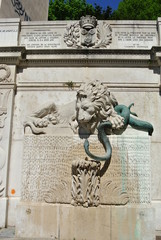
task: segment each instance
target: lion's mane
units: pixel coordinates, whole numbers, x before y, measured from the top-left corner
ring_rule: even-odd
[[[78,123],[79,127],[81,127],[85,129],[90,133],[94,133],[99,123],[103,121],[110,121],[112,124],[112,129],[118,129],[122,127],[123,125],[123,118],[118,115],[115,111],[114,108],[118,103],[116,99],[113,94],[111,94],[108,88],[102,83],[98,80],[94,80],[96,81],[92,81],[85,83],[83,83],[80,87],[77,93],[76,110],[76,119]],[[87,117],[85,117],[80,116],[84,110],[84,116],[88,114],[88,119],[91,114],[91,118],[88,122],[86,118]],[[88,105],[89,105],[91,109],[93,106],[94,111],[93,112],[88,110]]]

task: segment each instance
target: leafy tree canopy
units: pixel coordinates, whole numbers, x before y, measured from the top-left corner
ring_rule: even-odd
[[[115,10],[112,14],[112,19],[119,20],[156,20],[160,15],[161,17],[161,0],[124,0],[120,2],[117,10]]]
[[[117,20],[155,20],[159,17],[161,16],[161,0],[122,0],[119,4],[118,9],[112,12],[112,9],[109,5],[104,11],[101,6],[95,3],[94,6],[90,4],[87,3],[86,0],[50,0],[49,5],[49,12],[48,19],[51,20],[78,20],[82,16],[88,15],[92,15],[96,17],[97,19],[104,20],[112,19]]]
[[[87,3],[86,0],[50,0],[49,5],[49,10],[48,19],[51,20],[76,20],[80,19],[81,16],[90,15],[96,16],[97,19],[110,19],[112,12],[112,8],[108,6],[107,7],[104,11],[102,8],[102,7],[96,4],[94,6],[90,4]]]

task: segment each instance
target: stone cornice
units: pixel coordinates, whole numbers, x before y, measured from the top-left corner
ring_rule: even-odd
[[[28,50],[24,47],[0,47],[0,64],[10,64],[24,67],[31,66],[68,66],[83,67],[81,66],[88,67],[104,67],[108,66],[117,67],[125,66],[132,67],[152,67],[160,65],[157,54],[161,54],[161,47],[154,47],[150,50],[146,50],[118,49],[51,49],[53,50],[45,49],[38,50],[36,49],[32,50]]]

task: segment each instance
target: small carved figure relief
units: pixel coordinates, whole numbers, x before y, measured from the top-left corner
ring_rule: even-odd
[[[64,35],[64,40],[68,47],[83,48],[90,48],[88,47],[97,48],[107,48],[110,44],[112,41],[112,30],[111,26],[105,23],[103,23],[103,25],[100,30],[100,28],[98,23],[96,17],[88,15],[86,17],[82,16],[79,22],[80,23],[75,23],[68,27],[67,28],[66,32]]]
[[[72,121],[72,117],[75,112],[75,102],[72,102],[68,104],[61,106],[59,106],[52,102],[44,104],[39,110],[38,110],[32,113],[31,116],[27,117],[25,122],[24,123],[24,127],[26,128],[27,126],[31,128],[33,134],[45,134],[46,132],[47,127],[53,127],[51,126],[60,127],[69,127],[69,125]]]
[[[11,74],[11,70],[10,69],[7,65],[3,64],[1,65],[0,66],[0,83],[3,82],[7,83],[12,81],[11,80],[10,78],[9,78]]]

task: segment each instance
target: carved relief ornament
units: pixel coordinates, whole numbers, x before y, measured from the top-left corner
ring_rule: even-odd
[[[0,66],[0,83],[3,82],[5,82],[6,83],[11,81],[11,79],[9,78],[11,74],[11,70],[10,69],[7,65],[3,64],[1,65]],[[4,72],[6,73],[3,73]]]
[[[10,91],[10,90],[6,92],[0,92],[0,129],[2,129],[5,125],[5,120],[7,116],[7,104]],[[1,171],[2,171],[5,165],[6,159],[6,154],[3,148],[0,145],[0,197],[4,196],[3,195],[4,189],[5,189],[2,185],[3,183]],[[1,140],[3,135],[0,135],[0,142]]]
[[[101,27],[99,23],[98,25],[97,19],[93,16],[87,15],[86,17],[82,16],[78,24],[78,22],[77,22],[67,27],[66,32],[64,35],[64,41],[67,45],[68,47],[83,48],[90,48],[88,47],[97,48],[107,48],[110,44],[112,41],[112,29],[110,25],[104,22],[102,26]]]
[[[100,162],[91,161],[85,160],[79,160],[77,161],[73,161],[72,166],[72,200],[71,204],[75,206],[80,205],[85,207],[94,206],[98,206],[100,198],[99,199],[100,179]]]
[[[31,21],[30,17],[29,17],[24,8],[20,0],[11,0],[12,4],[15,9],[15,12],[20,16],[24,16],[24,21]]]
[[[3,128],[5,124],[5,120],[7,115],[7,106],[8,98],[10,91],[9,89],[9,91],[2,93],[4,92],[0,92],[0,128]]]

